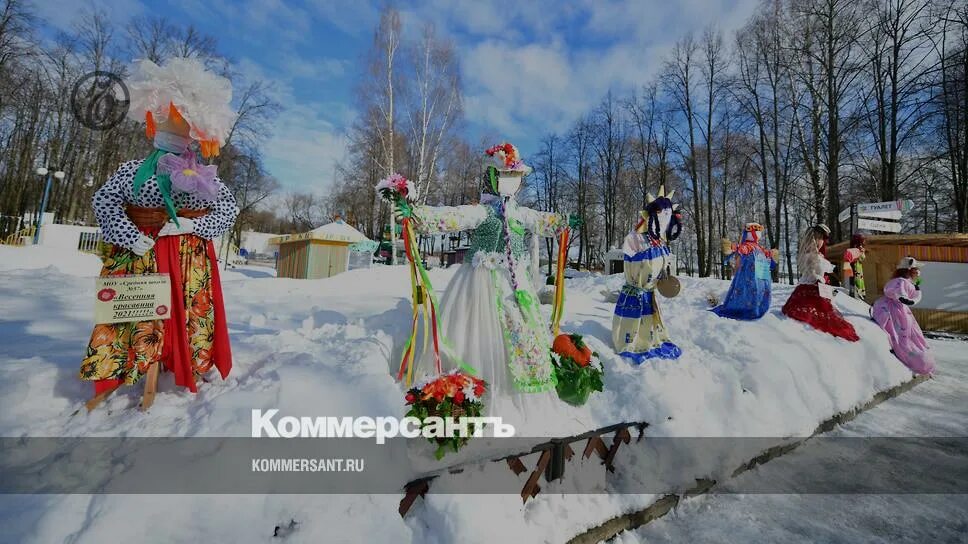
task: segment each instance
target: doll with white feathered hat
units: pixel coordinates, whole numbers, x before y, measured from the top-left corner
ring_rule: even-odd
[[[133,384],[160,364],[173,373],[176,384],[195,392],[197,381],[216,368],[224,379],[231,369],[231,355],[215,250],[212,241],[230,229],[240,211],[230,190],[218,179],[216,166],[205,164],[195,152],[196,145],[203,159],[217,156],[237,116],[230,105],[232,93],[230,81],[209,71],[199,59],[174,58],[160,66],[148,60],[137,61],[126,83],[130,96],[129,118],[146,124],[146,134],[155,148],[146,158],[126,162],[94,193],[93,206],[104,244],[101,276],[153,274],[169,274],[172,304],[168,319],[96,324],[79,371],[81,379],[95,382],[95,401],[99,401],[123,384]]]
[[[872,317],[887,334],[894,354],[915,374],[930,374],[934,372],[936,363],[920,327],[910,307],[920,302],[922,298],[920,272],[925,264],[913,257],[907,256],[899,261],[892,279],[885,284],[882,297],[875,302],[871,310]]]

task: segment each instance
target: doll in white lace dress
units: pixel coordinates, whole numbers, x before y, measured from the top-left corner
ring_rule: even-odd
[[[493,163],[487,167],[480,204],[450,207],[418,206],[401,212],[415,218],[417,231],[423,234],[446,233],[471,230],[471,243],[463,263],[453,277],[441,300],[440,327],[445,346],[444,371],[466,364],[475,369],[489,385],[486,403],[488,414],[514,418],[513,413],[532,414],[558,410],[563,406],[556,398],[554,374],[550,359],[551,333],[548,322],[541,310],[536,288],[537,266],[537,237],[553,237],[569,226],[567,217],[554,213],[539,212],[516,204],[514,196],[520,186],[522,176],[531,169],[518,160],[506,161],[505,156],[516,156],[516,149],[506,155],[503,151],[510,143],[487,150]],[[419,366],[426,371],[433,366],[426,362]],[[526,241],[526,234],[531,234],[530,250]]]

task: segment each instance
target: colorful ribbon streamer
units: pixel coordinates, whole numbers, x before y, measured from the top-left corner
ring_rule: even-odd
[[[436,374],[442,373],[439,349],[440,342],[438,333],[437,306],[436,297],[425,268],[420,257],[414,232],[411,217],[404,217],[402,224],[402,232],[406,254],[408,258],[412,289],[413,308],[411,334],[405,345],[404,352],[397,378],[401,380],[406,376],[406,384],[408,388],[413,384],[414,362],[416,351],[415,347],[418,331],[418,322],[422,312],[424,323],[423,346],[424,352],[428,346],[430,337],[432,333]]]
[[[402,220],[402,234],[408,259],[412,290],[413,309],[411,329],[411,334],[404,347],[404,353],[397,376],[398,381],[406,378],[405,384],[408,388],[412,386],[414,374],[418,325],[422,314],[424,323],[423,342],[423,351],[426,352],[432,337],[436,375],[442,374],[442,363],[440,352],[442,347],[452,358],[460,369],[468,374],[476,376],[478,372],[475,368],[467,364],[454,354],[446,339],[440,331],[438,315],[439,304],[428,274],[420,256],[417,240],[413,226],[413,218],[407,217]]]
[[[567,258],[570,229],[566,228],[559,235],[558,257],[555,280],[555,293],[552,310],[552,332],[554,337],[558,336],[560,332],[560,322],[563,315],[565,286],[564,285],[564,273],[567,262]]]
[[[156,172],[157,164],[160,158],[167,153],[160,149],[155,149],[141,164],[135,174],[133,182],[133,194],[137,199],[143,185],[152,175],[156,175],[156,181],[163,199],[165,209],[174,223],[179,226],[178,218],[175,205],[171,196],[171,182],[169,174]]]

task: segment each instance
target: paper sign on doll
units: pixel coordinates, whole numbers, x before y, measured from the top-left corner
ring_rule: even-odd
[[[169,274],[147,274],[145,275],[124,275],[98,277],[96,283],[95,322],[101,324],[144,321],[169,318],[171,305],[171,287]]]
[[[766,258],[757,257],[754,262],[754,274],[756,279],[763,279],[772,281],[771,261]]]

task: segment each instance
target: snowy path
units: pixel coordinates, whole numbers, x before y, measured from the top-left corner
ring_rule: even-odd
[[[716,494],[691,499],[680,505],[678,510],[631,533],[623,533],[614,541],[618,544],[692,542],[813,542],[854,544],[864,542],[964,542],[968,535],[968,495],[764,495]],[[831,434],[838,436],[968,436],[968,359],[964,355],[968,343],[948,340],[933,340],[931,344],[937,355],[940,370],[934,379],[861,415]],[[782,473],[811,453],[808,445],[725,484],[725,490]]]

